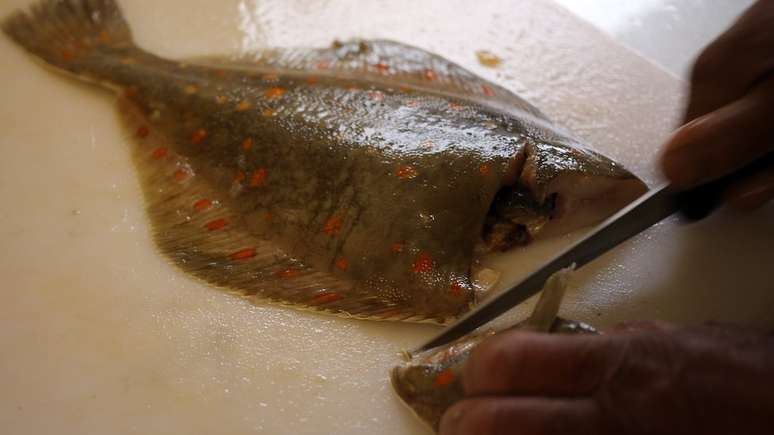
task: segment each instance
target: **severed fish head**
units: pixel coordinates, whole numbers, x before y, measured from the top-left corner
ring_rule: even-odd
[[[461,377],[466,363],[471,353],[482,341],[503,331],[518,329],[542,332],[572,334],[597,333],[594,328],[581,322],[566,320],[556,316],[567,285],[570,273],[569,268],[555,273],[546,283],[531,316],[526,320],[510,327],[499,330],[488,330],[467,335],[449,344],[430,349],[414,355],[406,354],[404,363],[394,368],[391,373],[391,381],[394,390],[402,401],[423,421],[437,432],[441,418],[446,410],[456,402],[465,397]]]

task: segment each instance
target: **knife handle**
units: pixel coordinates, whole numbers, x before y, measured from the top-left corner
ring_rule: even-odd
[[[736,171],[710,182],[676,194],[676,198],[681,216],[690,221],[696,221],[702,219],[710,214],[721,203],[721,196],[726,188],[735,182],[751,175],[769,166],[774,166],[774,151],[769,153]]]

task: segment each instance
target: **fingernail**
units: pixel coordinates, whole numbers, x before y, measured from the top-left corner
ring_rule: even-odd
[[[663,148],[664,150],[661,156],[661,163],[664,174],[675,187],[684,188],[690,187],[701,181],[702,169],[699,164],[697,144],[701,143],[699,136],[705,128],[706,123],[710,121],[710,114],[696,119],[686,124],[677,130]]]

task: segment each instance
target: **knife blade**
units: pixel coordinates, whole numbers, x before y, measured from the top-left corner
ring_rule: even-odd
[[[687,191],[678,192],[665,183],[651,190],[600,224],[589,234],[560,253],[519,283],[496,295],[470,312],[413,352],[419,352],[448,343],[469,333],[532,296],[541,290],[547,279],[554,273],[573,264],[578,268],[586,264],[619,244],[680,210],[683,217],[689,220],[698,220],[709,214],[720,203],[720,196],[725,187],[738,180],[774,164],[774,153],[769,153],[746,167],[713,181]]]

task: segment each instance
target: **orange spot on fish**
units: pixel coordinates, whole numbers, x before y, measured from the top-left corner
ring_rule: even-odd
[[[108,43],[110,38],[108,32],[104,30],[101,30],[98,35],[98,39],[103,43]]]
[[[145,138],[148,136],[150,132],[148,127],[143,125],[143,126],[138,127],[136,131],[136,136],[140,138]]]
[[[323,230],[327,235],[333,236],[339,233],[342,227],[342,220],[339,216],[335,216],[330,218],[325,222]]]
[[[206,223],[205,226],[209,231],[213,231],[221,229],[228,225],[228,221],[224,218],[219,218]]]
[[[463,291],[463,289],[459,282],[455,281],[453,281],[449,288],[449,293],[453,296],[458,297],[462,295]]]
[[[465,107],[463,105],[456,103],[449,103],[448,107],[452,110],[461,110]]]
[[[447,368],[441,372],[435,377],[434,381],[434,385],[438,387],[444,387],[450,385],[455,379],[454,373],[451,368]]]
[[[323,292],[314,297],[311,304],[317,305],[321,305],[333,302],[339,299],[339,294],[335,292]]]
[[[273,117],[275,113],[271,108],[267,108],[262,111],[262,116],[265,117]]]
[[[61,52],[61,56],[64,61],[70,61],[73,59],[74,55],[73,51],[68,49],[62,49]]]
[[[252,172],[249,183],[250,187],[258,187],[264,185],[267,178],[267,170],[264,168],[258,168]]]
[[[220,95],[216,95],[218,96],[215,96],[215,100],[216,104],[224,104],[226,101],[226,97]]]
[[[209,199],[204,198],[196,201],[193,205],[194,210],[198,212],[201,212],[209,209],[212,205],[212,201]]]
[[[343,257],[341,257],[335,260],[335,267],[340,270],[342,271],[346,271],[349,267],[349,263],[347,259]]]
[[[489,165],[487,164],[483,164],[479,166],[479,171],[482,176],[487,176],[491,173],[491,169]]]
[[[399,253],[403,252],[404,248],[404,245],[401,243],[395,242],[397,243],[392,243],[390,248],[391,252],[396,253],[396,254]]]
[[[251,138],[246,138],[242,141],[241,145],[241,149],[245,151],[248,151],[252,148],[253,144],[253,139]]]
[[[235,173],[234,181],[239,182],[243,181],[246,177],[244,172],[241,170],[237,170],[236,175]]]
[[[437,79],[437,74],[431,69],[428,69],[424,70],[423,75],[424,79],[429,80],[427,81],[432,81]]]
[[[412,268],[413,272],[417,273],[421,273],[430,272],[433,268],[433,261],[431,257],[426,253],[420,253],[412,264]]]
[[[153,151],[152,156],[153,158],[158,160],[163,158],[167,156],[168,154],[168,149],[164,147],[158,147]]]
[[[220,69],[216,69],[215,71],[214,69],[214,75],[220,78],[224,78],[226,76],[226,72],[225,71]]]
[[[183,169],[178,169],[173,173],[174,179],[178,182],[182,182],[186,181],[189,177],[193,175],[190,171]]]
[[[302,272],[297,269],[289,268],[274,273],[275,276],[285,279],[292,278],[299,276]]]
[[[248,259],[253,257],[257,254],[254,248],[246,248],[235,252],[229,255],[230,258],[235,261]]]
[[[380,101],[384,100],[384,93],[383,93],[379,91],[373,91],[368,93],[369,98],[374,101]]]
[[[194,85],[186,85],[183,89],[185,94],[191,95],[196,93],[198,91],[198,87]]]
[[[330,68],[330,63],[326,61],[320,61],[315,65],[315,69],[322,70],[326,70]]]
[[[402,179],[411,179],[416,177],[417,173],[416,169],[411,166],[407,165],[399,166],[396,172],[396,176]]]
[[[193,144],[198,144],[202,142],[207,136],[207,131],[201,128],[196,130],[191,134],[191,135],[190,139]]]
[[[266,212],[264,216],[265,221],[270,222],[273,220],[273,214],[270,212]]]
[[[314,85],[318,83],[318,79],[315,77],[309,77],[306,79],[306,83],[309,85]]]
[[[495,94],[493,90],[490,86],[483,84],[485,85],[481,85],[482,92],[487,96],[490,97],[494,96]]]
[[[123,93],[126,98],[130,98],[130,99],[135,97],[138,96],[139,92],[139,88],[136,86],[130,86],[126,88],[125,88],[123,92]]]
[[[280,97],[285,94],[286,90],[284,88],[278,87],[274,87],[267,89],[264,93],[265,97],[271,99]]]
[[[390,68],[390,67],[387,63],[383,62],[379,62],[379,63],[373,65],[376,70],[380,73],[385,74],[389,72]]]
[[[236,109],[238,111],[243,111],[248,110],[251,106],[250,102],[242,101],[241,102],[237,104]]]

